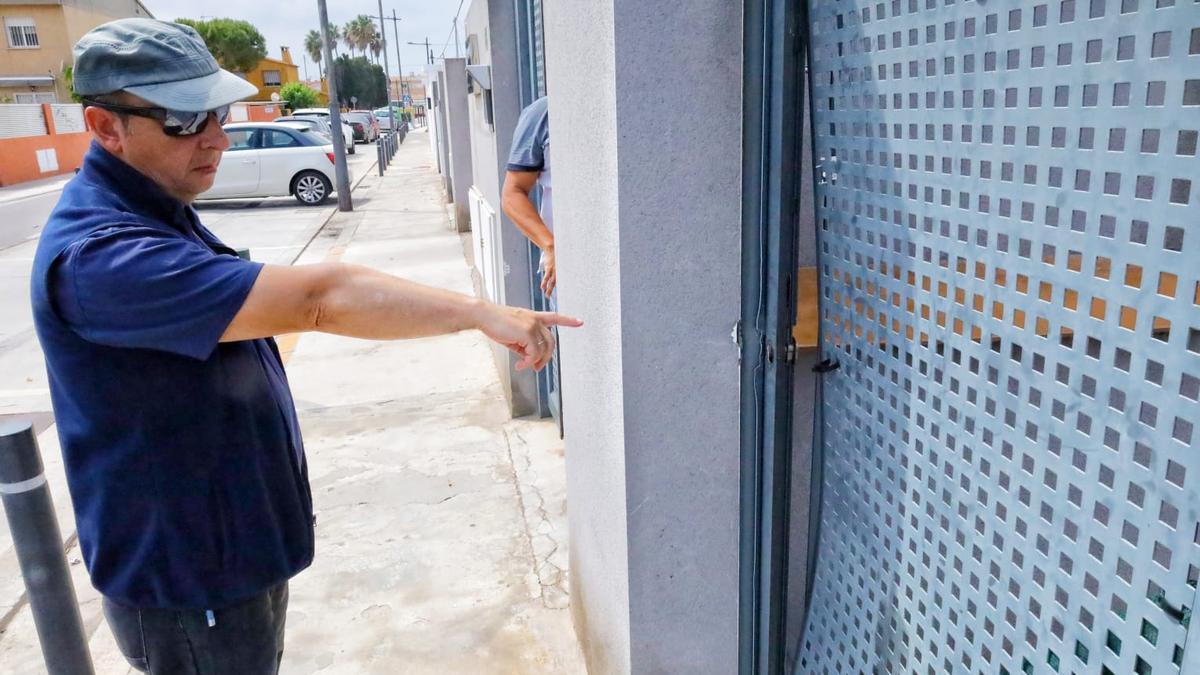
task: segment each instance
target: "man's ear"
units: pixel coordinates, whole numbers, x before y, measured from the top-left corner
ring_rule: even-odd
[[[115,155],[121,154],[124,137],[126,133],[123,122],[117,114],[94,106],[84,108],[84,117],[96,141],[106,150]]]

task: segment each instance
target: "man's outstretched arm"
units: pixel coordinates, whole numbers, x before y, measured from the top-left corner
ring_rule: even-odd
[[[424,337],[476,329],[523,357],[518,366],[540,369],[549,361],[555,344],[551,326],[579,327],[582,323],[573,318],[492,304],[483,300],[413,282],[364,267],[336,262],[292,267],[265,265],[242,306],[220,339],[224,342],[252,339],[290,333],[316,331],[368,339],[387,340]]]

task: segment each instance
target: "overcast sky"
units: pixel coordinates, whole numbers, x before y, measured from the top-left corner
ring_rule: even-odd
[[[240,0],[143,0],[143,4],[159,19],[172,20],[179,18],[229,18],[245,20],[256,26],[266,39],[269,56],[279,58],[281,46],[289,46],[294,60],[300,67],[301,77],[305,77],[304,62],[308,60],[303,48],[305,34],[318,26],[317,0],[262,0],[255,2]],[[421,72],[426,61],[423,46],[410,46],[407,42],[423,42],[428,37],[435,57],[444,53],[453,57],[455,46],[450,31],[461,0],[383,0],[383,12],[389,19],[386,23],[391,76],[397,72],[393,26],[398,25],[401,42],[401,60],[406,74]],[[341,26],[359,14],[378,15],[379,0],[326,0],[330,22]],[[307,79],[315,79],[319,76],[315,65],[310,60],[307,64]],[[462,15],[467,11],[472,0],[462,0]],[[396,24],[389,20],[394,9],[400,22]],[[462,17],[459,17],[459,33],[462,40]]]

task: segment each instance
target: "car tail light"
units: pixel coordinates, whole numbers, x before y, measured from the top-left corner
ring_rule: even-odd
[[[331,164],[335,164],[335,154],[332,152],[327,152],[326,155],[329,160]]]

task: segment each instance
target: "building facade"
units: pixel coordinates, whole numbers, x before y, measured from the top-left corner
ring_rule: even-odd
[[[285,46],[281,48],[280,58],[264,58],[252,69],[244,75],[248,82],[258,87],[259,91],[252,100],[257,101],[273,101],[272,96],[279,94],[282,87],[287,84],[301,81],[298,65],[293,62],[289,48]]]
[[[116,19],[132,17],[154,17],[139,0],[46,0],[38,2],[18,2],[2,0],[0,4],[0,18],[3,22],[4,34],[0,55],[0,102],[15,103],[69,103],[71,99],[69,73],[73,63],[72,48],[79,38],[97,26]]]
[[[472,160],[476,267],[491,298],[532,307],[530,257],[496,203],[515,112],[539,93],[550,93],[559,307],[587,324],[561,335],[562,418],[567,455],[572,605],[591,673],[1200,672],[1200,631],[1190,625],[1200,577],[1200,455],[1194,452],[1200,401],[1200,238],[1194,234],[1199,191],[1200,17],[1192,3],[1098,0],[1019,4],[754,0],[647,3],[630,0],[548,3],[533,0],[473,0],[465,23]],[[525,385],[510,372],[509,395]]]

